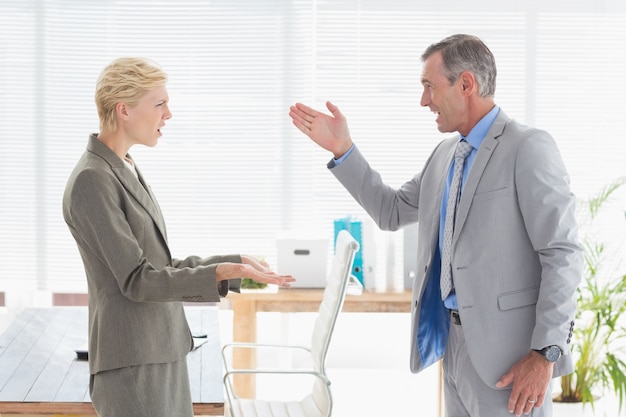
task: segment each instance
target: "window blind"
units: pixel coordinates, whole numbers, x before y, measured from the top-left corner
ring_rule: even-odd
[[[560,146],[577,195],[585,197],[624,172],[622,160],[626,147],[618,138],[626,86],[620,79],[626,65],[626,11],[621,2],[584,0],[509,4],[491,1],[434,3],[421,1],[310,0],[116,1],[85,2],[76,0],[18,1],[0,0],[0,226],[0,292],[16,286],[62,292],[85,292],[86,284],[79,254],[62,218],[61,199],[67,177],[84,150],[89,133],[98,131],[98,122],[93,97],[96,77],[104,66],[118,56],[140,55],[156,60],[170,76],[168,87],[173,115],[157,148],[131,148],[131,153],[159,199],[167,223],[170,246],[175,257],[238,252],[260,255],[276,265],[275,235],[279,230],[314,230],[332,236],[333,218],[364,214],[324,166],[331,157],[293,127],[287,115],[289,106],[298,100],[324,111],[325,100],[333,101],[347,117],[354,141],[387,182],[397,187],[418,172],[435,145],[445,136],[437,131],[431,111],[420,107],[421,52],[431,43],[458,31],[482,37],[494,52],[499,70],[496,100],[510,116],[551,132]],[[398,249],[403,244],[401,232],[391,235]],[[397,268],[402,265],[402,250],[395,250]]]

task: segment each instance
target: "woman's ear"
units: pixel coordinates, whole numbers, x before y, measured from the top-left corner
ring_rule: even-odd
[[[117,103],[115,108],[118,118],[122,120],[128,120],[129,114],[127,105],[123,102],[118,102],[120,103]]]

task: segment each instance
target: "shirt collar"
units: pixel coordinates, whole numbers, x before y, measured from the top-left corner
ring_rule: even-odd
[[[480,146],[483,140],[494,121],[498,114],[500,109],[498,105],[494,105],[494,107],[473,127],[468,135],[466,136],[461,135],[461,139],[464,139],[473,146],[473,148],[477,150]]]

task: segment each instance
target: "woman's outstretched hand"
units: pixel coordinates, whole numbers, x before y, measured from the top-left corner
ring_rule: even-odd
[[[291,283],[295,281],[294,277],[290,275],[279,275],[271,270],[266,262],[247,255],[241,255],[242,263],[221,263],[217,265],[216,272],[216,277],[217,281],[240,278],[248,278],[260,283],[273,284],[286,288],[291,288]]]

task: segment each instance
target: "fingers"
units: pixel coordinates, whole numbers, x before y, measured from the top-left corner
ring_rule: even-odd
[[[323,114],[301,103],[297,103],[293,106],[291,106],[289,114],[296,126],[302,131],[310,130],[315,118]],[[336,106],[329,101],[326,101],[326,106],[333,116],[338,119],[344,119],[343,115]]]
[[[523,413],[526,414],[530,414],[531,410],[535,407],[538,402],[538,399],[536,398],[530,398],[532,399],[527,399],[525,404],[523,408]]]
[[[307,122],[302,115],[293,110],[291,110],[290,109],[289,115],[292,119],[292,123],[300,130],[304,133],[308,135],[310,131],[310,122]],[[291,107],[291,109],[294,109],[294,107]]]
[[[290,107],[289,115],[292,119],[293,124],[300,130],[304,133],[308,135],[311,130],[312,123],[319,113],[311,108],[300,103],[296,103],[296,105]]]
[[[326,104],[327,107],[330,112],[337,118],[343,118],[343,115],[339,110],[337,106],[333,104],[329,101],[327,101]]]
[[[513,378],[514,376],[512,372],[509,372],[503,376],[496,384],[497,389],[498,388],[503,388],[509,385],[513,382]]]
[[[512,392],[509,401],[508,408],[510,413],[514,414],[518,417],[523,414],[527,415],[531,412],[533,408],[539,408],[543,405],[545,394],[534,395],[532,394],[522,394],[516,395]]]
[[[290,275],[278,275],[272,273],[267,277],[259,278],[258,281],[277,285],[284,288],[290,288],[292,282],[295,282],[295,278]]]
[[[283,278],[282,283],[278,285],[284,288],[291,288],[291,283],[296,281],[294,277],[289,277],[287,278]]]
[[[248,256],[242,255],[242,261],[245,263],[232,263],[228,262],[220,263],[216,266],[215,272],[217,281],[229,279],[248,278],[260,283],[273,284],[290,289],[292,282],[295,282],[295,278],[290,275],[279,275],[255,262]],[[251,264],[246,262],[253,262]]]
[[[295,106],[291,106],[301,114],[307,115],[313,118],[317,116],[319,112],[310,107],[305,105],[301,103],[296,103]]]
[[[296,103],[295,105],[290,107],[290,116],[299,120],[304,121],[311,121],[320,113],[315,110],[305,105],[300,103]]]
[[[545,394],[540,394],[542,395],[538,395],[537,400],[537,401],[534,405],[535,408],[538,408],[542,406],[544,402],[545,396]]]
[[[537,408],[542,406],[549,386],[552,375],[553,364],[548,362],[542,357],[531,351],[531,352],[514,365],[508,373],[498,382],[497,387],[502,388],[512,382],[512,388],[508,403],[508,408],[509,412],[518,416],[530,413],[535,406]]]
[[[255,269],[248,271],[245,277],[261,283],[274,284],[286,288],[290,288],[292,282],[295,282],[295,278],[290,275],[280,275],[268,269],[263,270],[259,269]]]
[[[249,265],[260,271],[265,272],[270,272],[269,265],[266,261],[256,258],[252,256],[242,254],[241,257],[242,263],[245,264]]]

